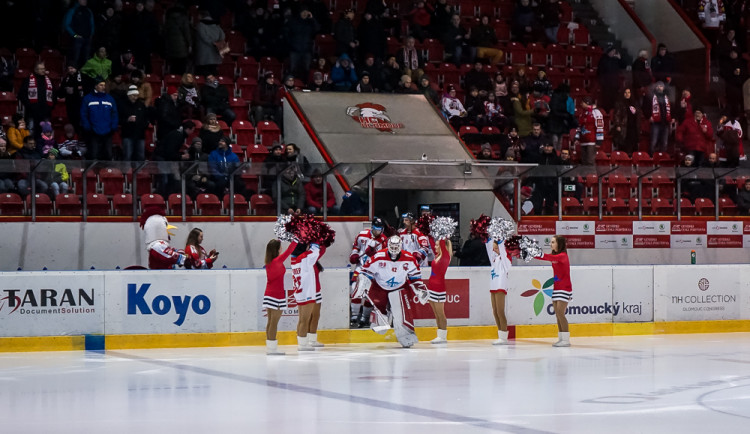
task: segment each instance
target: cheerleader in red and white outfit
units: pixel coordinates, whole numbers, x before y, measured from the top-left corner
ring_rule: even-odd
[[[314,264],[315,282],[316,288],[315,301],[308,331],[308,344],[315,348],[325,346],[317,340],[317,330],[321,312],[322,296],[319,275],[323,270],[323,268],[319,261]],[[318,260],[325,254],[326,248],[321,245]]]
[[[428,301],[432,309],[436,319],[437,329],[437,337],[430,342],[433,344],[442,344],[447,342],[447,320],[444,308],[446,297],[445,275],[451,260],[452,245],[450,240],[445,239],[438,241],[437,255],[431,265],[431,275],[427,284],[429,297]]]
[[[490,275],[490,291],[493,313],[498,329],[498,339],[491,344],[496,345],[508,345],[508,336],[507,319],[505,312],[506,297],[509,286],[509,272],[512,265],[511,256],[507,251],[503,240],[496,240],[489,238],[485,244],[491,266]]]
[[[218,256],[218,252],[213,248],[208,254],[206,251],[201,245],[203,241],[203,231],[198,228],[193,228],[189,234],[186,242],[185,253],[187,257],[185,268],[202,269],[211,269]]]
[[[298,351],[311,351],[315,349],[310,345],[308,335],[316,303],[317,291],[315,265],[320,255],[320,248],[318,244],[306,244],[302,243],[297,245],[292,254],[291,265],[292,263],[294,296],[298,306],[299,312],[299,317],[297,331]]]
[[[267,279],[267,285],[264,293],[263,306],[267,311],[266,341],[267,355],[284,355],[284,352],[278,351],[278,342],[276,338],[278,323],[282,314],[282,309],[287,306],[287,301],[286,292],[284,288],[284,277],[286,270],[284,262],[290,255],[297,246],[297,242],[292,242],[285,251],[281,253],[281,243],[278,239],[273,239],[268,242],[264,261]]]
[[[568,322],[565,315],[568,303],[572,298],[572,285],[570,277],[570,264],[566,248],[566,238],[559,235],[554,235],[550,243],[552,253],[535,258],[551,262],[554,275],[554,282],[552,299],[557,321],[559,332],[559,340],[552,346],[559,347],[570,347]]]

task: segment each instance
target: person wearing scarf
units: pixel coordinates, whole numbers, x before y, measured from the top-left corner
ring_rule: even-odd
[[[46,74],[46,70],[45,63],[40,61],[34,65],[33,73],[28,78],[23,81],[18,93],[18,98],[24,106],[28,130],[39,130],[39,123],[50,118],[52,109],[56,101],[56,96],[52,82]],[[37,137],[40,131],[36,131]]]
[[[420,77],[424,74],[424,63],[418,51],[415,47],[415,38],[410,36],[406,40],[406,44],[400,49],[398,61],[403,65],[403,74],[411,77],[413,82],[418,82]]]
[[[651,131],[650,152],[652,156],[656,152],[666,152],[668,141],[670,125],[672,120],[671,109],[671,105],[665,91],[665,87],[664,83],[660,81],[655,84],[653,93],[650,98],[646,97],[643,110],[644,114],[649,112],[651,125]]]

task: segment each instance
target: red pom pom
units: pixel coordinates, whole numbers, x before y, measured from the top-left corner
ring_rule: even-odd
[[[431,214],[425,214],[420,216],[417,220],[416,225],[417,228],[423,235],[430,236],[430,223],[437,217]]]
[[[294,215],[289,223],[286,224],[286,230],[294,235],[301,243],[313,243],[328,247],[333,244],[335,237],[335,232],[326,224],[318,220],[312,215],[305,214],[303,215]]]
[[[470,222],[470,233],[473,234],[484,242],[486,242],[488,238],[488,233],[487,233],[491,219],[487,215],[481,214],[479,218],[475,220],[473,218]]]

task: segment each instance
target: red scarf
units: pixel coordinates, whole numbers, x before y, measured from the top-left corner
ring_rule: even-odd
[[[37,85],[35,74],[32,73],[29,78],[28,95],[30,103],[34,104],[37,103],[39,91]],[[49,77],[45,76],[46,89],[45,98],[47,105],[51,107],[53,106],[53,90],[52,83]]]
[[[656,94],[654,94],[652,102],[652,121],[655,123],[661,122],[662,116],[660,111],[658,99]],[[670,123],[672,119],[671,116],[671,107],[668,99],[664,93],[666,112],[666,122]]]
[[[419,64],[418,60],[418,56],[416,48],[410,49],[404,46],[403,51],[403,58],[405,66],[412,70],[417,70]]]

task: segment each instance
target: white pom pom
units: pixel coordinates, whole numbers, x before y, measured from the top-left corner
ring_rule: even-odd
[[[430,223],[430,234],[434,239],[438,241],[450,238],[456,230],[457,222],[453,218],[449,217],[435,217]]]
[[[519,244],[521,252],[521,256],[525,262],[529,262],[533,259],[541,256],[543,252],[537,241],[528,237],[529,236],[523,236]]]
[[[274,227],[274,232],[277,238],[281,241],[288,242],[293,242],[294,238],[293,234],[286,231],[286,224],[290,222],[292,217],[291,215],[279,215]]]
[[[488,228],[488,235],[494,240],[498,241],[507,239],[515,233],[515,225],[512,221],[504,219],[499,217],[494,217],[496,218],[492,218],[490,224]]]

